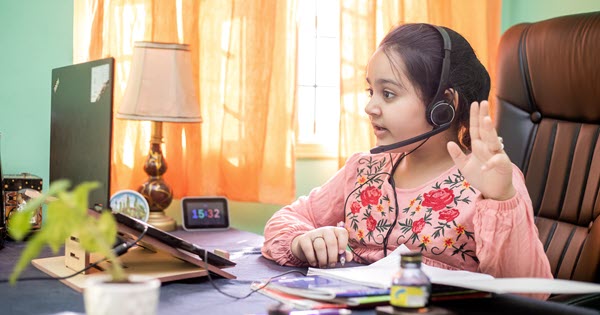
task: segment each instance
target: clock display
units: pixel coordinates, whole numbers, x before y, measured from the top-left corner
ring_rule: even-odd
[[[183,221],[183,225],[184,229],[189,230],[216,229],[229,228],[229,220],[227,202],[226,198],[218,197],[187,197],[182,199]]]

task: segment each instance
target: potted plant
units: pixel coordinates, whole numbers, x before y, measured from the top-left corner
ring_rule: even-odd
[[[64,244],[66,239],[73,235],[78,235],[81,247],[87,252],[100,254],[109,262],[106,266],[106,272],[99,276],[91,276],[86,283],[84,294],[86,313],[91,314],[142,314],[155,313],[160,285],[160,280],[126,275],[118,256],[113,251],[113,246],[117,238],[117,225],[113,216],[109,211],[105,211],[96,216],[88,215],[88,193],[100,185],[96,182],[84,182],[69,191],[70,183],[66,180],[56,180],[50,186],[48,192],[32,199],[19,211],[11,216],[9,223],[8,230],[12,238],[16,240],[22,240],[30,233],[31,227],[30,220],[35,210],[47,202],[47,208],[44,222],[41,229],[37,231],[29,238],[26,246],[10,277],[11,284],[15,282],[19,275],[32,259],[36,258],[46,244],[56,253]]]

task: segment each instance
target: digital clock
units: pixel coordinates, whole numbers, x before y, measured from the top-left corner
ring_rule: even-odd
[[[182,200],[182,210],[183,228],[188,231],[209,230],[217,230],[229,228],[229,216],[227,199],[223,197],[184,197]]]

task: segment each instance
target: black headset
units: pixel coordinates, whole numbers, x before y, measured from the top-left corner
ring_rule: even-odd
[[[453,105],[453,97],[449,103],[444,94],[447,88],[451,61],[450,57],[451,53],[451,40],[446,30],[439,26],[434,25],[430,25],[439,32],[443,40],[444,57],[442,63],[442,67],[439,84],[435,95],[426,109],[426,121],[433,126],[432,130],[417,136],[398,142],[388,145],[377,146],[369,151],[373,154],[380,153],[403,147],[428,138],[446,130],[450,127],[455,115],[455,109]]]

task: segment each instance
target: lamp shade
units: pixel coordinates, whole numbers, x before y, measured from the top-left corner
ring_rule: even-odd
[[[133,59],[128,82],[120,108],[115,117],[124,119],[174,122],[202,122],[201,118],[197,90],[192,77],[192,70],[191,57],[188,45],[167,43],[147,42],[134,42]]]

